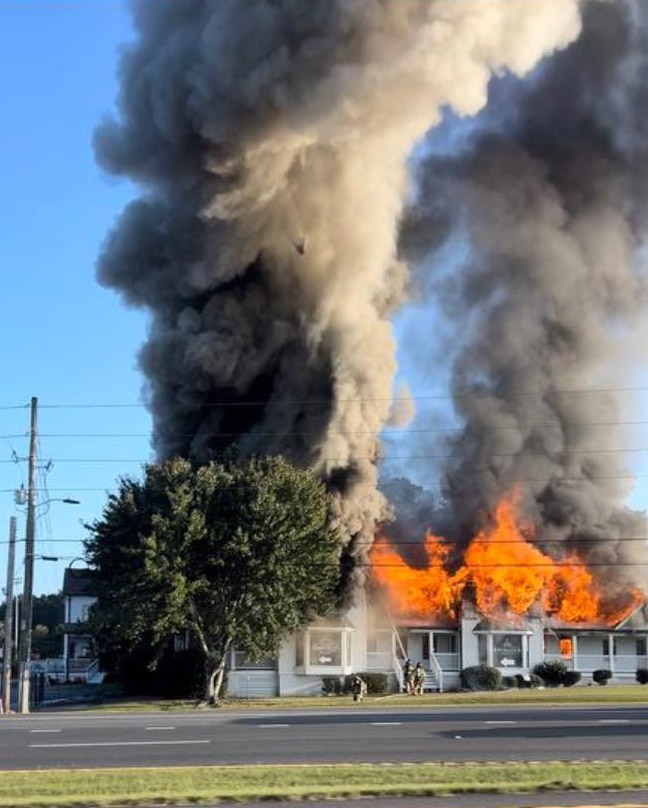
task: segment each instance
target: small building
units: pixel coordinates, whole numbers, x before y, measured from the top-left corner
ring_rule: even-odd
[[[63,648],[63,656],[61,660],[49,660],[47,674],[52,679],[65,682],[94,683],[102,681],[103,677],[99,670],[99,662],[96,656],[94,640],[87,626],[91,606],[97,601],[94,573],[90,569],[69,567],[65,569],[62,593],[64,601]]]
[[[570,670],[580,671],[585,684],[596,669],[608,669],[612,674],[612,683],[634,683],[637,669],[648,668],[648,608],[645,603],[616,625],[559,624],[543,615],[540,609],[533,609],[522,617],[512,615],[496,620],[481,616],[469,601],[464,601],[458,619],[441,618],[431,621],[375,619],[373,611],[359,605],[347,612],[315,623],[289,637],[282,645],[276,658],[253,664],[235,650],[231,651],[228,689],[229,695],[250,698],[275,695],[314,695],[322,692],[323,677],[341,677],[354,672],[381,672],[392,676],[393,683],[402,687],[402,668],[406,657],[422,664],[427,673],[425,689],[431,691],[455,690],[460,684],[460,672],[463,668],[483,664],[499,669],[503,675],[529,677],[536,665],[547,660],[561,659]]]

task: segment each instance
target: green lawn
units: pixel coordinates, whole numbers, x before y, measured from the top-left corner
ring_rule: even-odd
[[[555,763],[428,764],[264,766],[244,766],[184,767],[161,769],[42,770],[35,772],[0,772],[0,806],[20,807],[101,805],[120,806],[148,803],[196,803],[222,800],[346,798],[383,795],[433,795],[465,793],[503,793],[540,791],[648,788],[648,763],[601,762]]]
[[[539,690],[521,690],[515,689],[503,691],[432,694],[419,697],[413,697],[401,694],[367,698],[362,705],[378,708],[459,705],[473,705],[486,706],[491,705],[608,704],[613,703],[648,704],[648,688],[637,685],[610,685],[606,686],[584,686],[568,688],[551,688]],[[316,696],[312,697],[289,697],[247,700],[241,699],[223,701],[220,708],[225,710],[271,708],[280,709],[320,707],[324,708],[357,707],[350,696],[331,697]],[[83,707],[92,710],[147,711],[187,710],[195,708],[195,702],[183,700],[174,701],[166,700],[107,700],[102,704]]]

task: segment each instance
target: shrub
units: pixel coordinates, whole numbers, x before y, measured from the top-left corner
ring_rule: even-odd
[[[545,685],[544,681],[541,677],[534,673],[532,673],[526,676],[517,673],[515,676],[517,687],[521,689],[536,689]]]
[[[462,689],[473,690],[496,690],[501,685],[502,675],[498,669],[484,665],[465,667],[460,674]]]
[[[563,680],[563,687],[570,687],[577,684],[581,680],[582,676],[581,672],[569,670],[565,673]]]
[[[324,695],[340,695],[342,691],[342,684],[340,678],[335,676],[322,676],[322,691]]]
[[[518,687],[518,682],[515,676],[504,675],[502,677],[501,684],[504,689],[512,689]]]
[[[648,683],[648,668],[639,668],[636,672],[635,678],[638,683],[643,685]]]
[[[595,682],[600,685],[606,685],[612,677],[611,671],[607,669],[598,669],[592,672],[592,677]]]
[[[362,680],[363,679],[367,686],[367,693],[370,695],[380,695],[390,692],[390,679],[389,675],[385,673],[369,672],[362,672],[358,674]],[[341,686],[341,692],[348,694],[352,693],[351,679],[351,675],[344,676],[344,680]]]
[[[534,668],[532,672],[541,677],[547,687],[557,687],[563,683],[568,670],[566,664],[559,660],[552,660],[539,663]]]
[[[359,675],[367,684],[367,688],[368,694],[374,694],[378,695],[390,692],[390,678],[388,674],[375,672],[366,672]]]

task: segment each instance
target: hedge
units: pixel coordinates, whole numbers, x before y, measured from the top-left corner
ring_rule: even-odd
[[[486,665],[479,665],[465,668],[460,672],[461,685],[463,689],[472,690],[496,690],[501,686],[502,680],[502,673],[496,668],[490,667]]]

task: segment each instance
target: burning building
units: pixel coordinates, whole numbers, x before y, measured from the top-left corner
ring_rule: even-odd
[[[178,454],[202,459],[235,441],[244,453],[282,453],[296,463],[317,468],[335,496],[334,519],[346,537],[347,590],[358,595],[366,586],[395,624],[372,622],[360,596],[347,615],[291,639],[267,674],[234,657],[231,683],[257,680],[282,692],[317,686],[319,675],[378,666],[391,671],[402,652],[450,675],[480,660],[526,673],[539,659],[570,650],[574,667],[615,667],[615,640],[629,666],[646,662],[642,607],[648,566],[645,515],[629,510],[618,430],[622,418],[616,398],[646,341],[636,337],[647,301],[645,249],[648,6],[634,0],[465,0],[170,0],[164,3],[133,2],[135,40],[123,53],[118,114],[97,128],[97,158],[108,171],[134,179],[144,192],[125,209],[99,256],[98,279],[151,313],[150,335],[140,354],[159,458]],[[435,442],[422,460],[441,482],[442,503],[419,525],[379,483],[383,433],[413,407],[394,401],[397,337],[391,320],[414,298],[435,310],[425,332],[401,348],[443,365],[459,429],[443,442],[437,432],[416,434],[417,445]]]

